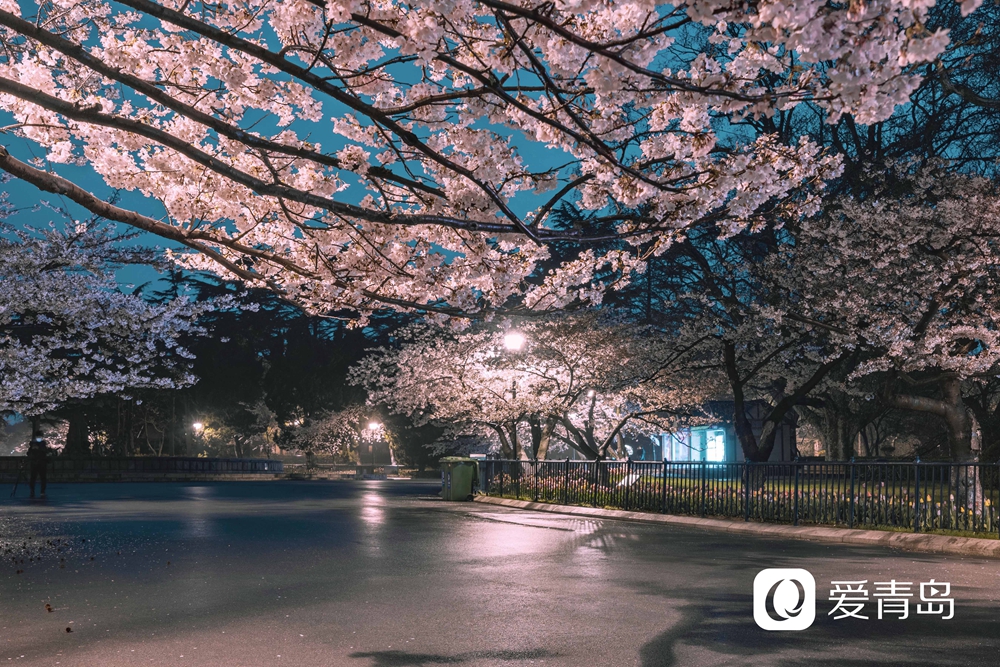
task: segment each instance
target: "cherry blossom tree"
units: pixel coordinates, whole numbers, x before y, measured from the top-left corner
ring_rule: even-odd
[[[963,398],[963,381],[992,378],[1000,371],[1000,335],[996,326],[1000,293],[1000,191],[991,179],[949,173],[930,167],[918,170],[904,187],[890,180],[887,187],[864,199],[842,198],[828,207],[823,216],[803,222],[794,243],[774,260],[794,299],[786,302],[784,315],[807,324],[844,349],[853,348],[862,355],[841,389],[852,390],[850,380],[877,377],[882,388],[869,397],[893,408],[935,415],[947,425],[948,449],[953,462],[976,463],[978,451],[974,413]],[[982,489],[978,469],[958,465],[951,469],[951,485],[959,504],[977,513],[982,511]]]
[[[962,381],[996,374],[1000,360],[1000,334],[996,327],[1000,297],[1000,194],[995,183],[985,178],[943,173],[930,167],[918,172],[904,191],[896,189],[862,200],[842,198],[822,216],[803,223],[795,245],[785,253],[795,260],[781,263],[781,270],[800,301],[787,312],[842,342],[868,352],[853,373],[853,378],[885,372],[889,379],[882,398],[893,407],[938,415],[949,425],[949,450],[954,461],[974,461],[972,446],[973,421],[962,395]],[[941,397],[932,398],[909,391],[918,386],[937,386]]]
[[[385,427],[379,422],[373,420],[371,409],[361,405],[350,405],[340,410],[325,411],[306,419],[288,430],[289,437],[288,442],[291,448],[313,454],[317,453],[342,458],[347,460],[356,459],[362,444],[386,437]],[[378,424],[377,428],[369,428],[373,424]]]
[[[839,459],[852,455],[854,439],[867,422],[889,407],[936,415],[949,425],[948,451],[955,462],[973,461],[972,437],[976,427],[963,397],[962,382],[990,378],[998,371],[997,292],[1000,193],[990,179],[950,173],[942,168],[909,169],[900,165],[890,178],[869,177],[869,197],[839,197],[828,202],[822,215],[799,221],[793,227],[719,239],[710,234],[694,235],[673,250],[675,316],[686,319],[684,326],[710,339],[716,366],[724,370],[735,404],[734,425],[748,460],[768,460],[776,426],[793,409],[817,412],[827,428],[829,454]],[[743,406],[748,399],[759,399],[766,407],[762,432],[754,434]]]
[[[771,258],[787,246],[794,247],[794,232],[775,224],[756,232],[747,231],[727,237],[713,227],[691,230],[683,240],[675,244],[648,271],[640,310],[677,345],[689,348],[700,363],[692,380],[715,390],[710,398],[731,401],[734,409],[730,417],[746,460],[767,461],[771,455],[782,425],[796,409],[827,384],[830,374],[851,362],[851,352],[831,344],[826,335],[787,315],[796,305],[795,286],[785,279],[784,268]],[[633,312],[637,311],[633,300],[623,306]]]
[[[354,371],[354,381],[365,385],[371,402],[382,403],[418,422],[451,425],[456,433],[469,433],[471,428],[493,433],[504,457],[545,459],[553,441],[559,441],[593,459],[608,458],[624,433],[662,432],[696,416],[711,389],[708,384],[684,380],[692,349],[667,343],[669,339],[652,330],[623,323],[605,322],[595,312],[519,323],[515,334],[498,327],[455,334],[426,327],[409,329],[403,344],[363,359]],[[519,349],[506,349],[505,336],[522,336],[524,343]]]
[[[836,120],[848,113],[862,124],[884,119],[920,85],[920,66],[934,60],[948,45],[947,32],[924,27],[930,2],[895,0],[827,4],[772,0],[747,5],[726,0],[701,0],[670,6],[642,0],[546,2],[495,0],[433,0],[421,3],[324,0],[256,0],[210,3],[175,0],[53,0],[35,5],[0,1],[0,104],[15,120],[7,129],[45,148],[46,162],[22,162],[11,149],[0,147],[0,168],[46,191],[58,193],[101,216],[160,235],[197,251],[185,263],[271,287],[315,309],[415,308],[445,316],[483,311],[519,296],[531,308],[557,308],[576,301],[600,302],[602,286],[591,284],[596,271],[607,267],[621,281],[692,226],[715,221],[725,234],[759,227],[774,214],[794,217],[816,213],[823,182],[839,173],[839,159],[808,139],[729,132],[735,123],[809,103]],[[108,202],[56,170],[54,165],[86,163],[112,188],[139,192],[157,205],[131,208]],[[561,229],[548,214],[566,200],[591,214],[583,229]],[[556,242],[576,244],[578,255],[538,275]],[[628,242],[608,251],[590,247],[610,237]],[[962,14],[973,12],[979,0],[962,0]]]
[[[353,381],[366,387],[370,402],[386,404],[395,412],[409,416],[418,424],[435,423],[465,429],[488,429],[498,440],[505,457],[517,457],[521,451],[518,429],[531,397],[525,393],[527,386],[522,384],[519,398],[517,379],[511,377],[500,364],[504,348],[502,336],[495,332],[469,332],[459,335],[449,335],[431,328],[416,326],[403,331],[399,335],[405,342],[397,348],[384,348],[361,360],[352,374]]]
[[[184,298],[153,304],[138,294],[121,292],[114,271],[121,266],[136,263],[157,263],[156,250],[123,246],[132,238],[115,234],[109,226],[91,221],[67,225],[53,224],[39,230],[0,225],[0,410],[34,417],[70,400],[148,388],[175,388],[193,383],[196,379],[186,369],[189,354],[178,338],[199,333],[198,317],[213,306],[207,304],[193,305]]]

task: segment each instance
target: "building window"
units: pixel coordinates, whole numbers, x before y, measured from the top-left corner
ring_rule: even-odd
[[[663,434],[664,449],[663,449],[664,459],[673,462],[701,461],[722,462],[726,460],[726,437],[724,428],[710,427],[712,428],[683,429],[675,433]]]
[[[706,436],[705,457],[704,461],[719,462],[725,461],[726,455],[725,430],[721,429],[710,429],[705,432]]]

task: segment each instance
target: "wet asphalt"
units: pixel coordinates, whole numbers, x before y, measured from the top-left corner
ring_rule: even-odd
[[[1000,561],[742,537],[694,529],[572,517],[438,500],[434,483],[361,480],[357,482],[269,482],[53,485],[45,502],[8,498],[9,488],[0,492],[0,665],[127,666],[139,665],[399,667],[544,665],[582,667],[598,666],[801,665],[995,665],[1000,663]],[[956,603],[954,619],[912,614],[905,620],[876,618],[874,602],[866,608],[870,619],[832,620],[828,595],[833,580],[948,581]],[[753,623],[752,587],[755,574],[764,567],[802,567],[816,577],[818,606],[815,624],[802,632],[766,632]]]

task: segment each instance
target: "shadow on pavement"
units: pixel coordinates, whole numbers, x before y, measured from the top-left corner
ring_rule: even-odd
[[[998,653],[997,643],[993,639],[996,627],[996,611],[979,606],[965,606],[956,611],[956,619],[946,621],[936,618],[910,618],[906,620],[878,620],[872,613],[869,620],[834,621],[826,617],[829,609],[819,603],[815,624],[803,632],[771,632],[760,629],[748,619],[746,595],[716,595],[680,605],[681,618],[666,631],[641,647],[639,654],[641,667],[673,667],[689,664],[678,657],[679,649],[731,657],[748,664],[788,667],[864,667],[889,658],[894,665],[926,666],[996,664]],[[718,664],[730,664],[724,657]]]
[[[368,658],[372,660],[371,667],[419,667],[443,664],[459,664],[477,660],[531,661],[559,656],[544,649],[513,651],[508,650],[494,651],[478,651],[449,655],[414,653],[398,651],[356,652],[348,656],[352,658]]]

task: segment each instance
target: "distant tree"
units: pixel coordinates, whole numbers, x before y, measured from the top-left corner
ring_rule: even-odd
[[[353,404],[338,410],[331,410],[320,412],[309,417],[289,430],[288,437],[284,442],[286,448],[308,453],[330,456],[345,462],[356,462],[361,445],[377,435],[370,432],[376,430],[380,438],[384,433],[384,427],[380,425],[378,429],[370,429],[369,424],[373,422],[371,411],[362,404]]]
[[[664,429],[696,414],[707,396],[708,384],[683,381],[690,349],[676,345],[657,332],[627,324],[603,321],[597,312],[523,322],[515,330],[492,327],[459,333],[422,328],[405,331],[402,345],[381,350],[361,361],[352,372],[352,380],[366,387],[370,401],[386,404],[390,409],[414,419],[415,423],[441,425],[454,435],[474,433],[491,434],[504,456],[544,459],[554,439],[594,459],[606,458],[623,432]],[[523,336],[523,344],[507,349],[510,336]]]
[[[0,225],[0,411],[36,416],[81,399],[110,394],[125,395],[149,388],[177,388],[192,384],[196,380],[190,369],[192,354],[180,341],[203,333],[197,319],[214,307],[210,302],[194,303],[183,296],[154,304],[140,294],[123,292],[115,277],[115,270],[131,264],[163,264],[154,250],[131,245],[135,235],[120,235],[99,221],[53,224],[45,228],[18,228]]]

